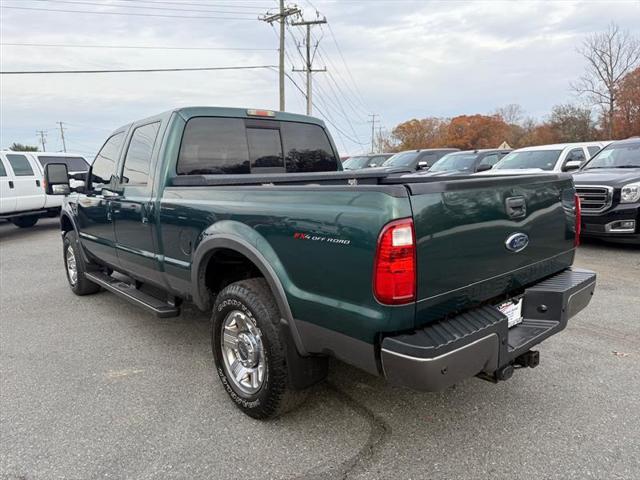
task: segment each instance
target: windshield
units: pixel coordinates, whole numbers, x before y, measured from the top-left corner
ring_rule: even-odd
[[[429,172],[440,171],[467,170],[472,169],[478,156],[478,153],[451,153],[446,155],[439,160],[430,168]]]
[[[351,170],[364,168],[369,165],[369,156],[356,156],[348,158],[343,164],[343,168],[346,170]]]
[[[590,160],[583,170],[587,170],[599,168],[640,168],[640,141],[638,142],[628,143],[621,145],[611,144],[602,150]]]
[[[408,152],[402,152],[394,155],[384,162],[382,165],[386,167],[391,166],[410,166],[419,154],[419,152],[412,151]]]
[[[88,171],[89,166],[86,160],[82,157],[49,156],[41,155],[36,156],[43,167],[50,163],[63,163],[67,165],[68,171],[83,172]]]
[[[562,150],[534,150],[530,151],[515,151],[510,153],[500,161],[494,165],[493,170],[500,169],[532,169],[553,170]]]

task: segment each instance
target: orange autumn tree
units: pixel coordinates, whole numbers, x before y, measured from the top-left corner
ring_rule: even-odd
[[[439,147],[445,146],[446,140],[446,136],[447,120],[433,117],[421,119],[414,119],[401,123],[394,128],[391,135],[396,145],[395,149],[399,151],[404,150]]]
[[[638,67],[623,78],[617,93],[617,109],[614,114],[613,119],[613,127],[614,137],[618,139],[622,139],[634,136],[640,135],[640,67]]]
[[[464,150],[486,148],[496,148],[507,138],[510,132],[510,127],[499,115],[463,115],[453,118],[450,122],[447,129],[446,145],[450,147],[456,147]]]

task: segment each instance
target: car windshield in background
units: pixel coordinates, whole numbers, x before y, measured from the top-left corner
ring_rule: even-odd
[[[451,153],[446,155],[436,162],[429,170],[430,172],[439,171],[469,170],[473,168],[475,162],[478,156],[478,153]]]
[[[370,157],[366,156],[357,156],[348,158],[343,164],[343,168],[347,170],[351,170],[364,168],[368,166],[369,164]]]
[[[89,170],[89,165],[86,160],[82,157],[72,157],[54,156],[50,156],[38,155],[37,157],[40,163],[44,167],[50,163],[63,163],[67,165],[68,171],[83,172]]]
[[[404,153],[399,153],[391,157],[382,164],[386,167],[393,166],[410,166],[419,154],[419,152],[402,152]]]
[[[533,150],[531,151],[520,151],[512,152],[506,156],[500,161],[494,165],[493,170],[502,169],[532,169],[553,170],[554,167],[562,151],[560,150]]]
[[[600,168],[640,168],[640,140],[639,142],[627,143],[623,145],[619,145],[611,144],[602,150],[585,166],[584,170]]]

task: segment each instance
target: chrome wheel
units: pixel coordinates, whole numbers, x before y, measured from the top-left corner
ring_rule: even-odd
[[[68,275],[69,280],[72,286],[75,286],[77,282],[77,268],[76,259],[73,250],[72,246],[68,246],[66,253],[66,264]]]
[[[223,361],[227,375],[233,383],[235,387],[243,393],[251,395],[257,393],[263,385],[266,375],[266,363],[261,333],[251,318],[239,310],[233,310],[226,316],[222,326],[221,344]]]

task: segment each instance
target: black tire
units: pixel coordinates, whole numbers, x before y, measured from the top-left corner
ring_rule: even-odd
[[[27,216],[16,217],[11,220],[14,225],[20,228],[29,228],[34,226],[38,222],[39,217],[35,215],[31,215]]]
[[[234,403],[245,413],[254,418],[262,420],[275,418],[298,406],[306,397],[307,392],[293,389],[289,381],[286,359],[285,342],[280,333],[280,313],[265,279],[255,278],[236,282],[227,286],[217,296],[212,315],[212,348],[218,374],[223,385]],[[250,319],[259,331],[266,369],[259,389],[256,393],[250,394],[242,391],[233,379],[223,358],[222,338],[225,319],[238,310]]]
[[[66,273],[70,288],[75,294],[80,296],[92,294],[99,292],[101,287],[86,278],[85,274],[88,270],[80,251],[77,236],[75,231],[70,231],[65,234],[63,241],[63,259]],[[68,250],[72,250],[76,268],[76,278],[73,282],[68,265]]]

